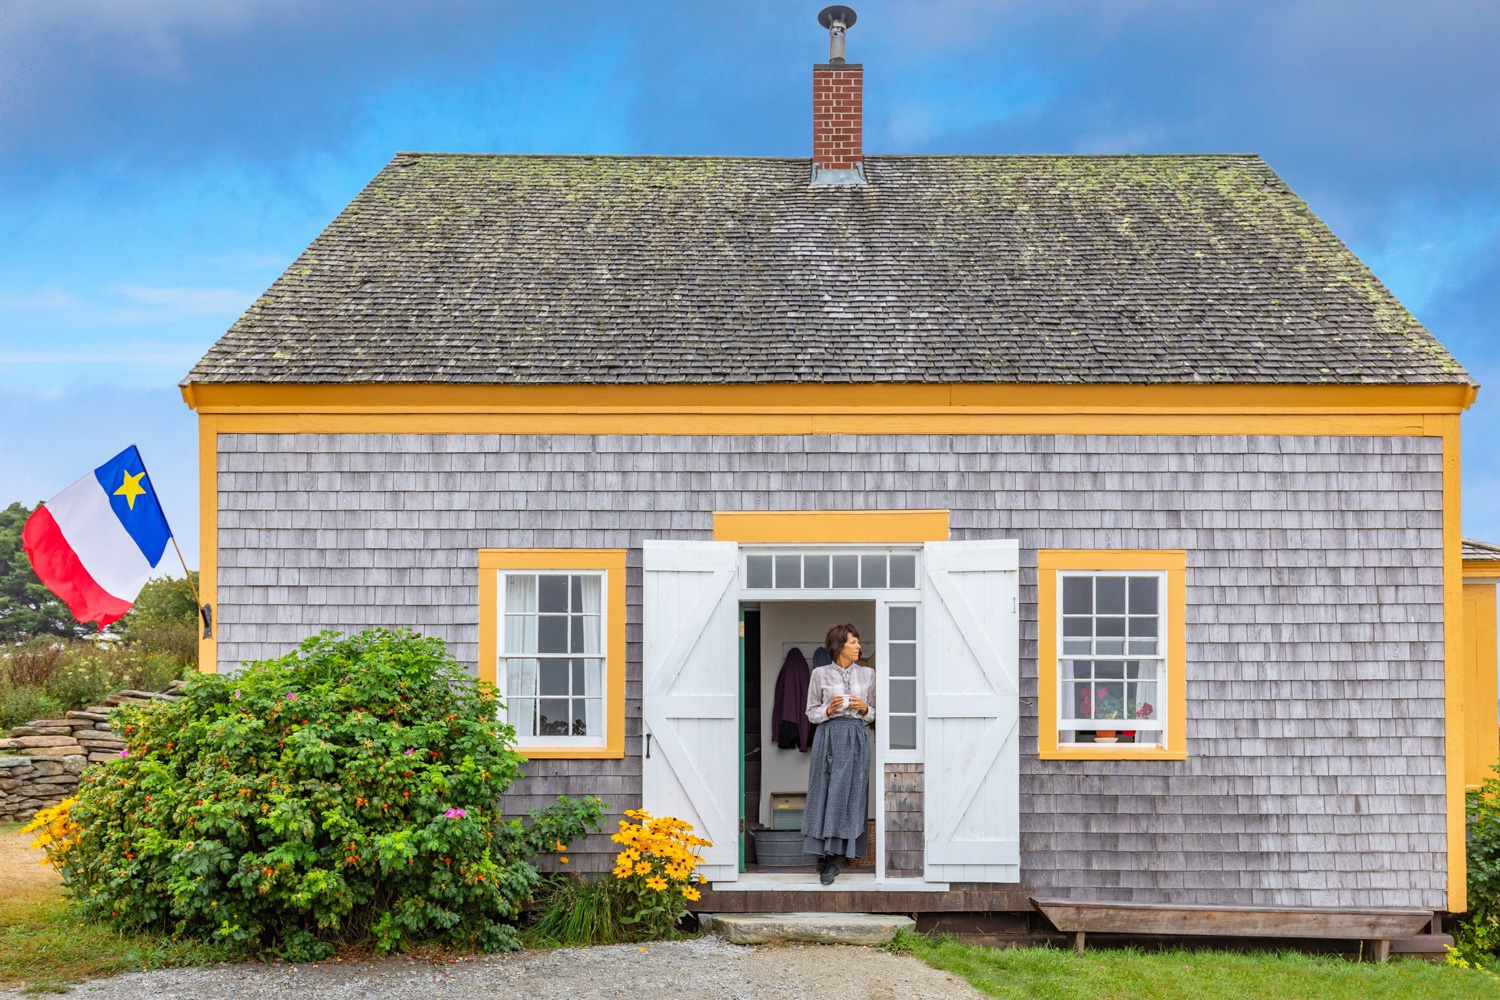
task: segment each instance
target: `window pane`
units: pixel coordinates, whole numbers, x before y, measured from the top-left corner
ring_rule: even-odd
[[[585,735],[592,736],[600,736],[604,735],[603,718],[603,701],[598,698],[588,698],[583,701],[586,723],[586,730]]]
[[[1119,720],[1125,718],[1124,685],[1123,681],[1106,683],[1096,683],[1094,694],[1094,718],[1098,720]]]
[[[568,653],[568,615],[541,615],[538,619],[538,651],[545,653]]]
[[[832,565],[833,587],[837,589],[857,589],[859,585],[859,557],[851,555],[834,555],[832,559]]]
[[[889,583],[892,588],[916,588],[916,556],[911,554],[897,554],[890,557],[890,578]]]
[[[571,722],[571,735],[576,736],[585,736],[590,735],[589,730],[585,699],[574,699],[570,702],[572,707]]]
[[[543,695],[567,695],[569,683],[567,661],[561,660],[541,660],[539,667],[539,693]]]
[[[568,609],[568,577],[560,575],[541,575],[538,582],[538,610],[544,613],[566,613]]]
[[[533,659],[511,659],[506,661],[505,673],[506,695],[535,695],[537,683],[537,661]]]
[[[560,699],[541,699],[539,706],[540,716],[538,726],[538,736],[569,736],[569,701],[566,697]]]
[[[1087,577],[1063,577],[1063,610],[1065,614],[1091,614],[1093,609],[1092,579]]]
[[[771,556],[762,556],[752,555],[747,557],[747,587],[758,589],[769,589],[773,586],[772,573],[773,561]]]
[[[1107,617],[1102,616],[1094,618],[1096,636],[1124,637],[1126,620],[1124,617]]]
[[[505,628],[502,653],[529,653],[537,651],[537,619],[535,615],[524,615],[507,614],[505,618]]]
[[[1116,639],[1116,640],[1101,639],[1094,643],[1095,648],[1094,651],[1095,655],[1122,655],[1125,651],[1125,641]]]
[[[585,684],[585,661],[578,659],[569,661],[571,692],[574,696],[584,694]]]
[[[1130,617],[1129,622],[1129,634],[1133,637],[1153,637],[1157,636],[1158,623],[1159,619],[1154,617]]]
[[[1152,680],[1156,679],[1158,666],[1155,662],[1136,662],[1136,673],[1132,676],[1136,676],[1143,680]]]
[[[506,574],[505,609],[507,613],[534,613],[537,609],[537,576],[530,574]]]
[[[1092,619],[1085,617],[1064,617],[1063,632],[1065,636],[1082,636],[1087,637],[1092,635]]]
[[[827,589],[830,585],[830,557],[825,555],[809,555],[804,558],[804,587],[811,589]]]
[[[1066,640],[1063,645],[1063,651],[1064,655],[1082,655],[1086,656],[1092,652],[1092,643],[1086,640]]]
[[[1128,651],[1132,654],[1143,655],[1156,655],[1158,651],[1158,645],[1156,640],[1130,640]]]
[[[916,609],[912,607],[890,607],[889,612],[889,639],[894,640],[914,640],[916,636]]]
[[[589,659],[584,662],[584,685],[581,692],[591,697],[599,697],[603,695],[603,687],[604,661],[600,659]],[[575,687],[575,694],[580,690]]]
[[[1131,577],[1129,581],[1130,614],[1141,614],[1154,615],[1158,613],[1158,601],[1159,577]]]
[[[1130,708],[1132,717],[1139,719],[1158,719],[1160,715],[1159,706],[1157,700],[1157,686],[1155,682],[1144,682],[1130,685],[1133,689]]]
[[[1126,610],[1125,601],[1126,580],[1121,577],[1100,576],[1095,578],[1096,590],[1096,614],[1124,614]]]
[[[867,555],[861,557],[861,585],[865,588],[885,588],[887,584],[887,557],[883,555]]]
[[[1124,663],[1120,661],[1094,661],[1094,676],[1099,679],[1122,679],[1124,675]]]
[[[916,646],[911,643],[891,643],[889,647],[890,651],[890,676],[895,677],[915,677]]]
[[[801,587],[801,557],[796,555],[780,555],[775,557],[775,585],[777,589]]]
[[[582,610],[583,600],[583,588],[584,576],[575,575],[570,578],[570,607],[572,611],[577,612]]]
[[[1091,676],[1091,661],[1066,659],[1061,662],[1061,675],[1063,679],[1069,680],[1077,678],[1085,678]]]
[[[896,716],[887,718],[890,734],[890,748],[895,749],[901,749],[908,750],[916,748],[916,719],[912,716]]]
[[[895,713],[915,713],[916,709],[915,698],[915,679],[892,679],[890,683],[890,712]]]
[[[512,698],[506,702],[506,721],[516,728],[518,736],[535,736],[535,715],[536,703],[534,699],[518,698]]]
[[[1066,718],[1071,705],[1071,717],[1082,719],[1092,718],[1091,684],[1087,682],[1078,682],[1070,681],[1063,684],[1063,696],[1064,714]]]

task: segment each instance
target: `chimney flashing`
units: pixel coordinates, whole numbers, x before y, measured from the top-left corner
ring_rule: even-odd
[[[820,167],[815,161],[812,166],[811,187],[859,187],[868,186],[868,181],[865,175],[862,162],[851,169],[833,169]]]

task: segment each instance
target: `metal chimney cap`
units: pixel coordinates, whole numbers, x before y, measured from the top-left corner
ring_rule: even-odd
[[[833,5],[825,8],[818,14],[818,23],[826,29],[832,30],[835,22],[841,22],[844,28],[852,27],[856,22],[857,14],[851,7],[844,5]]]

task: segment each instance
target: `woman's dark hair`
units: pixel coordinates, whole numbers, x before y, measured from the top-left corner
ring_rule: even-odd
[[[849,636],[860,637],[855,625],[849,624],[834,625],[828,632],[825,641],[825,648],[831,659],[836,662],[841,654]]]

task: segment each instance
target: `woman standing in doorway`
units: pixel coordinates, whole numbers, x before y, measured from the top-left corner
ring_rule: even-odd
[[[817,725],[812,744],[807,797],[802,826],[805,853],[816,855],[821,883],[831,884],[841,869],[839,857],[864,857],[866,849],[871,741],[866,725],[874,716],[875,671],[855,663],[860,654],[859,634],[853,625],[845,624],[830,628],[824,644],[833,662],[816,668],[810,677],[806,713],[809,720]]]

